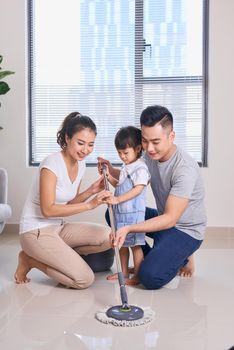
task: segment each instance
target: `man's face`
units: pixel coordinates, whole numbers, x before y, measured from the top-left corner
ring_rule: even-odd
[[[143,148],[147,153],[151,159],[161,161],[165,161],[169,159],[172,154],[174,150],[174,146],[173,142],[175,137],[175,133],[168,128],[163,128],[160,124],[156,124],[152,127],[142,126],[142,144]]]

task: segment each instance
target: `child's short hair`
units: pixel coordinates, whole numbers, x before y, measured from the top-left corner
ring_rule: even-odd
[[[115,137],[115,146],[118,151],[118,149],[122,150],[128,148],[126,147],[130,147],[136,149],[136,147],[140,145],[141,147],[141,130],[134,126],[128,126],[126,127],[122,127],[117,133]],[[139,153],[139,157],[141,156],[142,150],[141,148],[141,150]]]

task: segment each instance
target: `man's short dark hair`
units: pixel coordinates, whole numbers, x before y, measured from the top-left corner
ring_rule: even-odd
[[[170,127],[171,130],[173,130],[173,117],[170,111],[165,107],[157,105],[152,105],[154,106],[149,106],[143,110],[141,114],[140,119],[141,126],[146,126],[151,127],[158,123],[164,128]]]

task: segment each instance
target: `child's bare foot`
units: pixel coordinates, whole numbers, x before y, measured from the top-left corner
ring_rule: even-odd
[[[118,278],[118,273],[114,273],[114,274],[109,275],[105,278],[108,280],[117,280]],[[126,278],[130,277],[128,275],[124,275],[125,279]]]
[[[132,285],[137,285],[139,284],[139,280],[137,276],[132,276],[134,277],[125,279],[125,283],[126,285],[130,285],[134,286]]]
[[[27,254],[23,251],[22,250],[19,254],[18,261],[18,265],[14,276],[16,284],[22,284],[30,282],[30,280],[27,276],[27,274],[31,269],[29,262],[29,258],[30,259]]]
[[[105,278],[108,280],[114,280],[118,279],[118,274],[116,273],[109,275]]]
[[[182,277],[191,277],[193,274],[195,270],[195,268],[194,257],[192,256],[191,255],[188,259],[188,263],[183,267],[179,270],[177,275],[181,276]]]
[[[115,274],[109,275],[107,276],[107,280],[114,280],[118,279],[118,275],[116,272]],[[134,267],[128,267],[128,274],[134,274]],[[126,275],[125,278],[127,278],[130,276]]]

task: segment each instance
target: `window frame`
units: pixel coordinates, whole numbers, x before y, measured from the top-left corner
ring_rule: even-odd
[[[185,77],[176,77],[144,78],[141,85],[153,82],[162,83],[182,83],[186,81],[193,82],[197,82],[200,77],[203,83],[202,86],[202,115],[201,119],[202,125],[202,133],[201,137],[202,143],[202,152],[201,157],[202,161],[198,163],[200,167],[208,167],[208,66],[209,56],[208,58],[209,48],[209,0],[203,0],[203,21],[202,44],[202,77],[187,76]],[[33,44],[34,46],[33,37],[33,1],[27,0],[27,15],[28,19],[27,23],[28,33],[28,156],[29,156],[28,160],[29,166],[36,167],[41,163],[33,161],[33,153],[32,149],[33,137],[32,138],[33,120],[32,116],[33,110],[32,96],[33,78],[33,66],[32,62],[33,58]],[[144,0],[135,0],[135,13],[144,6]],[[135,72],[135,84],[139,83],[139,72]],[[89,167],[96,167],[96,163],[85,163]],[[121,162],[112,162],[113,165],[120,166]],[[135,34],[135,45],[137,42],[137,37]],[[138,25],[136,22],[135,27]]]

